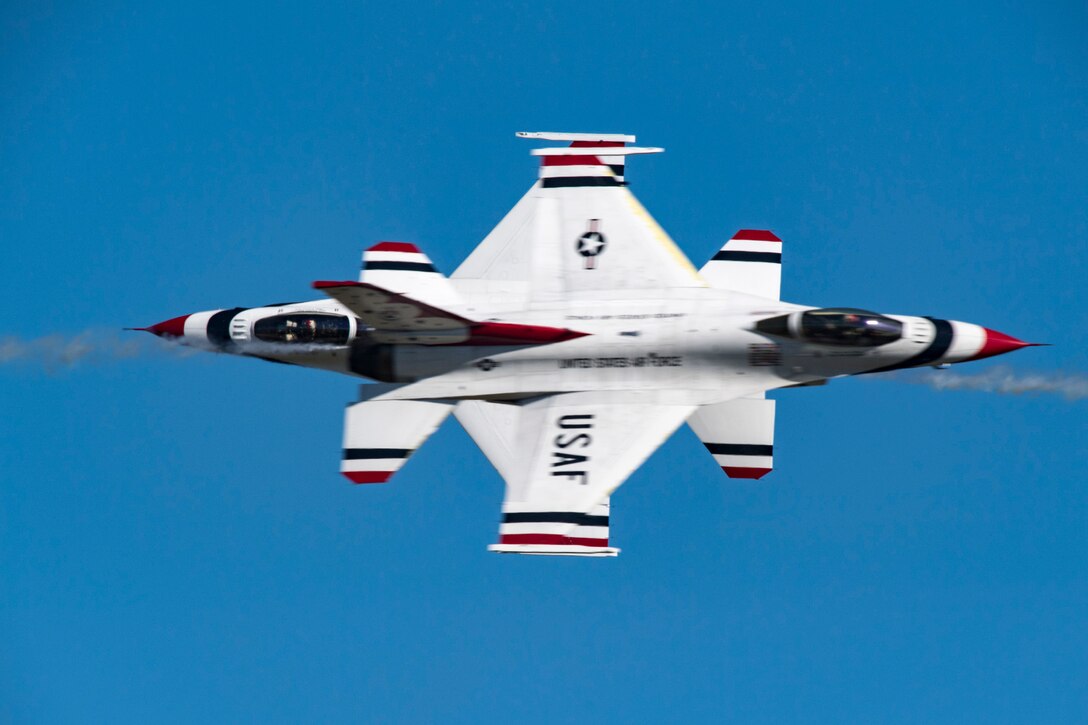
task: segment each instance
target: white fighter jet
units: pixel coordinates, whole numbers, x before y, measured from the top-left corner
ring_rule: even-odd
[[[631,193],[624,178],[626,158],[663,150],[628,146],[636,137],[616,134],[518,133],[520,137],[564,144],[532,151],[541,160],[539,179],[450,277],[443,276],[414,244],[381,241],[364,252],[360,281],[314,282],[327,298],[318,301],[198,312],[140,329],[202,347],[375,379],[346,410],[341,472],[355,484],[387,482],[452,412],[507,482],[496,552],[607,557],[619,553],[609,542],[610,494],[685,421],[729,478],[759,479],[772,470],[775,405],[764,393],[780,388],[821,384],[834,377],[978,360],[1032,344],[971,323],[845,308],[818,308],[779,300],[782,240],[767,230],[739,230],[698,271]]]

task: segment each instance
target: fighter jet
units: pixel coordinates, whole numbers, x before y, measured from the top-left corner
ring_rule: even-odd
[[[312,286],[327,296],[320,301],[196,312],[140,329],[198,347],[323,369],[372,380],[345,412],[341,472],[354,484],[386,483],[452,412],[502,476],[506,485],[498,542],[488,548],[496,552],[545,555],[615,556],[609,537],[610,494],[686,421],[728,478],[760,479],[773,469],[775,404],[766,391],[819,384],[838,377],[979,360],[1032,344],[972,323],[848,308],[811,307],[779,299],[783,241],[769,230],[740,229],[698,271],[631,193],[624,172],[628,157],[664,150],[633,146],[634,135],[522,132],[517,136],[551,144],[531,152],[540,160],[539,179],[449,278],[415,244],[385,241],[365,250],[359,281],[317,281]]]

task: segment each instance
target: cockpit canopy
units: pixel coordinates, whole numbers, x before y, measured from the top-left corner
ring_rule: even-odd
[[[822,344],[874,347],[898,340],[902,335],[902,323],[879,314],[858,309],[848,308],[831,308],[829,309],[811,310],[801,314],[801,337],[806,340]]]
[[[254,337],[265,342],[282,343],[307,343],[327,345],[347,345],[350,334],[350,321],[346,316],[338,315],[306,313],[278,315],[258,320],[254,325],[253,331]]]
[[[762,320],[755,325],[758,331],[824,345],[860,347],[874,347],[890,343],[901,338],[903,326],[901,322],[880,314],[855,308],[824,308]]]

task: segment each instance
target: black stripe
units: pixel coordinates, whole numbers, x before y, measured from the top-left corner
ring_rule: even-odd
[[[351,448],[343,450],[343,460],[381,459],[391,458],[406,458],[414,451],[410,449],[375,448]]]
[[[363,269],[368,270],[398,270],[407,271],[436,272],[436,270],[430,263],[421,263],[394,261],[368,261],[363,264]]]
[[[521,512],[519,513],[506,513],[503,517],[503,523],[558,523],[573,524],[585,526],[600,526],[607,527],[609,518],[607,515],[603,516],[571,512]]]
[[[925,317],[934,324],[936,329],[934,339],[927,348],[918,354],[904,361],[872,370],[866,371],[861,374],[866,374],[882,372],[905,368],[922,366],[933,362],[941,358],[947,351],[951,345],[953,338],[952,324],[947,320]]]
[[[219,349],[225,350],[234,346],[230,336],[229,327],[231,320],[238,314],[251,308],[237,308],[222,310],[212,315],[207,322],[206,329],[208,340]]]
[[[618,164],[616,165],[609,165],[609,167],[613,172],[616,176],[621,177],[625,175],[625,169],[624,164]]]
[[[721,250],[713,258],[714,261],[731,261],[754,262],[763,262],[781,264],[781,253],[742,251],[733,251]]]
[[[587,177],[547,177],[542,179],[542,188],[548,188],[591,187],[607,187],[622,186],[621,182],[614,176],[591,176]]]
[[[773,456],[773,445],[749,444],[705,443],[706,448],[713,454],[724,455],[761,456]]]

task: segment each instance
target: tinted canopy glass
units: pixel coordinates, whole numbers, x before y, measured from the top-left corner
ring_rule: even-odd
[[[307,313],[279,315],[259,320],[254,324],[254,335],[257,339],[268,342],[285,343],[311,343],[333,345],[346,345],[350,334],[350,322],[346,316]]]
[[[821,344],[863,347],[873,347],[889,343],[899,339],[902,335],[902,323],[886,316],[864,310],[847,308],[835,308],[806,311],[801,318],[801,337],[808,341]]]

